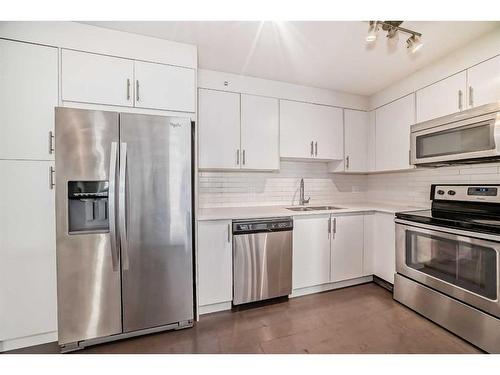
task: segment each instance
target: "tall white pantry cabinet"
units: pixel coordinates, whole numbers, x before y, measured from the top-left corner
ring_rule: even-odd
[[[0,185],[0,286],[0,351],[17,348],[26,342],[39,343],[57,339],[55,226],[54,191],[52,183],[54,163],[53,139],[54,117],[54,107],[58,105],[58,52],[56,48],[0,39],[0,173],[3,181]]]

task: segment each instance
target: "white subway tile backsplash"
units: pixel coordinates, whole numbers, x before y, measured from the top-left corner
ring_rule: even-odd
[[[199,172],[199,207],[203,208],[227,206],[270,205],[287,205],[298,204],[300,179],[305,178],[305,197],[311,197],[311,203],[316,204],[336,202],[354,202],[363,200],[366,176],[360,175],[341,175],[328,173],[328,163],[318,162],[306,162],[282,161],[280,171],[270,172]]]
[[[199,172],[199,208],[259,205],[287,205],[298,204],[300,179],[305,178],[305,197],[311,197],[312,204],[371,201],[386,202],[405,205],[429,206],[430,184],[435,183],[500,183],[500,163],[433,168],[420,168],[408,171],[366,175],[336,174],[329,173],[327,164],[320,162],[281,161],[280,171],[268,172]]]

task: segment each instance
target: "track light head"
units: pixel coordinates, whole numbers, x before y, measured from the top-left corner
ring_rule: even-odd
[[[407,47],[411,53],[415,53],[419,51],[423,45],[423,41],[422,43],[421,38],[419,35],[413,34],[407,41]]]
[[[395,28],[391,28],[389,30],[388,29],[387,38],[391,39],[395,37],[396,37],[398,31],[399,30]]]
[[[366,42],[371,43],[375,41],[376,41],[377,37],[378,29],[379,29],[378,22],[376,21],[370,21],[370,24],[368,34],[366,37]]]

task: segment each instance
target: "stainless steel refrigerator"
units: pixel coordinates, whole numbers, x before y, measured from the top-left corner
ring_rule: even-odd
[[[58,321],[59,344],[63,351],[75,350],[92,344],[147,333],[193,326],[192,189],[192,126],[189,118],[168,117],[75,109],[58,107],[55,112],[56,161],[56,198]]]

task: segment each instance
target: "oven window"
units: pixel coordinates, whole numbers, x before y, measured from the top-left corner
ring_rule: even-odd
[[[439,156],[459,154],[481,151],[490,150],[495,147],[493,142],[490,122],[482,123],[460,127],[419,136],[416,137],[416,154],[417,158],[435,157]]]
[[[493,248],[480,246],[466,242],[444,238],[438,235],[428,234],[406,230],[406,265],[414,269],[487,298],[496,300],[497,294],[497,265],[496,252]]]

